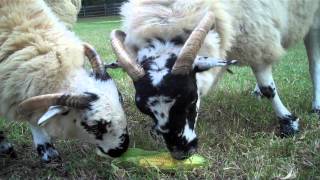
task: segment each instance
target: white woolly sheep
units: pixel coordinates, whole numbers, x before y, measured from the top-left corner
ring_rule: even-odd
[[[167,146],[173,157],[180,159],[186,158],[196,147],[197,141],[195,127],[200,101],[200,94],[204,95],[226,69],[225,65],[231,64],[226,61],[218,60],[226,58],[227,52],[231,50],[227,57],[231,59],[237,59],[242,64],[250,65],[252,67],[263,95],[269,97],[280,120],[280,130],[282,136],[293,135],[298,129],[298,119],[289,112],[281,102],[275,88],[271,73],[271,66],[273,62],[280,58],[286,48],[303,38],[308,32],[313,23],[313,28],[306,37],[309,54],[313,57],[310,64],[316,64],[319,59],[319,0],[302,1],[298,0],[285,1],[273,0],[236,0],[232,1],[210,0],[131,0],[122,7],[124,33],[120,31],[113,32],[113,45],[119,60],[119,65],[123,67],[133,79],[136,91],[136,103],[139,110],[153,118],[156,124],[155,128],[163,136]],[[311,65],[313,74],[319,71],[318,65]],[[209,69],[216,65],[225,67]],[[213,23],[213,30],[209,29]],[[316,87],[316,92],[320,91]]]
[[[78,14],[81,8],[81,0],[45,0],[46,3],[59,18],[59,19],[63,21],[65,25],[69,28],[72,28],[75,23],[76,23]]]
[[[233,1],[230,3],[225,2],[228,6],[228,11],[232,18],[232,24],[235,39],[231,50],[228,54],[228,57],[238,59],[241,65],[245,65],[250,66],[256,78],[257,83],[254,94],[268,98],[272,102],[272,106],[280,123],[280,135],[283,137],[297,133],[299,130],[299,119],[286,108],[279,97],[272,74],[272,67],[275,62],[281,59],[287,49],[298,42],[304,39],[309,58],[310,68],[310,72],[312,76],[314,87],[314,93],[313,110],[320,113],[320,89],[319,85],[320,65],[318,61],[320,61],[320,0],[308,0],[304,1],[300,0],[280,1],[273,0],[271,1],[266,0],[250,1],[240,0],[242,1]]]
[[[102,155],[107,154],[113,157],[119,156],[128,148],[129,140],[126,118],[122,107],[120,95],[111,77],[106,73],[99,57],[91,46],[82,42],[59,21],[44,2],[36,0],[1,0],[0,5],[0,87],[0,113],[6,120],[29,121],[36,149],[44,161],[49,161],[60,156],[51,143],[51,137],[70,138],[76,138],[97,145],[97,152]],[[0,153],[12,153],[11,147],[6,141],[3,134],[0,134]],[[84,68],[84,64],[86,55],[93,66],[93,73],[88,73]]]

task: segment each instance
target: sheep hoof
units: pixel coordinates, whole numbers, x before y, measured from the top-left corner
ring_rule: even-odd
[[[9,156],[11,158],[16,158],[17,156],[17,155],[11,143],[8,142],[3,132],[1,130],[0,133],[0,156]]]
[[[62,160],[61,159],[58,152],[54,147],[53,145],[49,143],[44,143],[46,144],[39,144],[37,145],[37,149],[38,153],[41,158],[42,161],[46,163],[54,162],[58,162]]]
[[[299,120],[296,116],[292,115],[287,115],[287,116],[279,118],[280,126],[280,137],[284,138],[285,137],[291,137],[293,136],[299,132]]]
[[[11,158],[17,158],[17,155],[11,143],[5,142],[0,142],[0,156],[7,156]]]
[[[320,119],[320,109],[314,109],[310,112],[316,114],[319,116]]]

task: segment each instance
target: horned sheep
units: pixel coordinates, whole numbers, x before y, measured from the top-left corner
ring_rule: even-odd
[[[305,37],[305,41],[310,61],[310,69],[314,82],[315,99],[313,107],[315,111],[320,111],[320,98],[319,79],[319,39],[320,17],[319,0],[309,0],[305,1],[295,0],[288,1],[284,0],[198,0],[131,0],[122,7],[121,12],[123,16],[123,32],[119,30],[114,31],[112,35],[114,48],[119,60],[118,64],[124,68],[133,80],[136,91],[135,99],[138,109],[153,118],[155,122],[155,128],[163,137],[169,150],[174,158],[181,159],[188,157],[197,148],[197,138],[195,130],[200,102],[200,96],[206,94],[211,87],[232,62],[221,60],[226,58],[237,59],[240,65],[247,65],[251,67],[257,79],[258,87],[262,94],[272,101],[272,105],[279,119],[281,136],[294,135],[298,130],[298,120],[282,103],[277,92],[272,76],[271,68],[273,63],[280,59],[286,49]]]
[[[31,129],[35,146],[43,161],[49,161],[59,158],[58,153],[51,142],[51,138],[75,138],[97,145],[97,152],[102,155],[106,154],[115,157],[119,156],[128,149],[129,139],[126,118],[122,106],[120,94],[111,78],[105,71],[101,61],[95,50],[88,44],[83,42],[79,39],[62,24],[43,1],[33,0],[0,0],[0,7],[0,103],[0,114],[7,120],[28,121]],[[12,153],[12,147],[4,137],[3,133],[0,133],[0,153]],[[87,56],[93,68],[93,72],[89,72],[83,67]]]

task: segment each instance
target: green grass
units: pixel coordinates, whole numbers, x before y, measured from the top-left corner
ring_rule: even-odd
[[[225,74],[219,83],[218,87],[203,99],[197,130],[200,139],[199,148],[199,153],[206,157],[210,163],[209,167],[188,172],[179,171],[175,172],[163,172],[152,169],[144,169],[133,167],[122,167],[117,164],[111,163],[111,159],[104,159],[97,156],[92,146],[75,141],[57,141],[57,147],[63,158],[63,163],[45,165],[40,163],[31,145],[32,141],[30,132],[25,124],[11,123],[0,121],[0,126],[7,134],[19,153],[19,159],[13,160],[4,158],[0,159],[0,178],[24,179],[26,177],[34,177],[43,179],[50,178],[83,178],[87,179],[100,178],[123,179],[169,179],[173,178],[184,179],[225,179],[229,178],[236,179],[278,179],[288,175],[292,178],[305,179],[320,179],[320,122],[317,116],[309,113],[311,109],[312,89],[308,71],[307,57],[302,42],[291,49],[279,64],[275,66],[274,78],[277,84],[283,102],[290,110],[299,116],[302,127],[299,135],[293,138],[281,139],[276,136],[278,124],[270,103],[266,100],[258,101],[250,95],[255,85],[255,81],[249,68],[232,68],[235,74]],[[154,141],[149,135],[149,128],[152,123],[150,119],[140,113],[135,107],[133,98],[134,92],[130,79],[120,70],[112,70],[111,72],[125,98],[125,107],[130,128],[131,146],[152,150],[165,149],[162,144]],[[117,17],[112,17],[111,22],[101,18],[80,20],[75,29],[76,33],[84,40],[94,45],[105,60],[110,61],[115,59],[109,43],[109,34],[112,29],[120,27]]]

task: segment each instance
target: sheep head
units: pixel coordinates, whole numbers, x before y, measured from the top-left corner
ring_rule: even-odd
[[[169,150],[174,158],[179,159],[184,159],[197,150],[197,136],[195,132],[196,121],[198,116],[198,111],[200,104],[200,97],[197,85],[196,73],[208,70],[213,67],[218,66],[225,66],[236,61],[226,61],[211,57],[202,57],[197,55],[208,33],[213,27],[215,19],[213,13],[207,12],[200,22],[191,33],[170,39],[155,38],[146,40],[146,46],[137,49],[137,60],[131,57],[124,46],[125,33],[115,30],[111,35],[112,45],[118,58],[118,63],[128,74],[133,80],[136,91],[135,99],[136,104],[140,111],[154,119],[155,124],[155,128],[163,137]]]
[[[126,118],[122,106],[122,100],[121,95],[117,89],[115,84],[111,78],[104,69],[103,64],[99,56],[92,46],[88,44],[84,44],[83,52],[88,58],[93,70],[93,74],[89,74],[83,69],[71,76],[79,77],[77,82],[72,81],[69,83],[78,83],[71,86],[76,88],[72,93],[65,92],[61,93],[46,94],[28,98],[18,105],[17,112],[26,116],[38,118],[38,125],[44,127],[51,136],[63,136],[66,138],[75,138],[84,140],[97,146],[97,151],[99,155],[108,155],[112,157],[117,157],[127,150],[129,143]],[[44,113],[39,116],[40,111]]]

